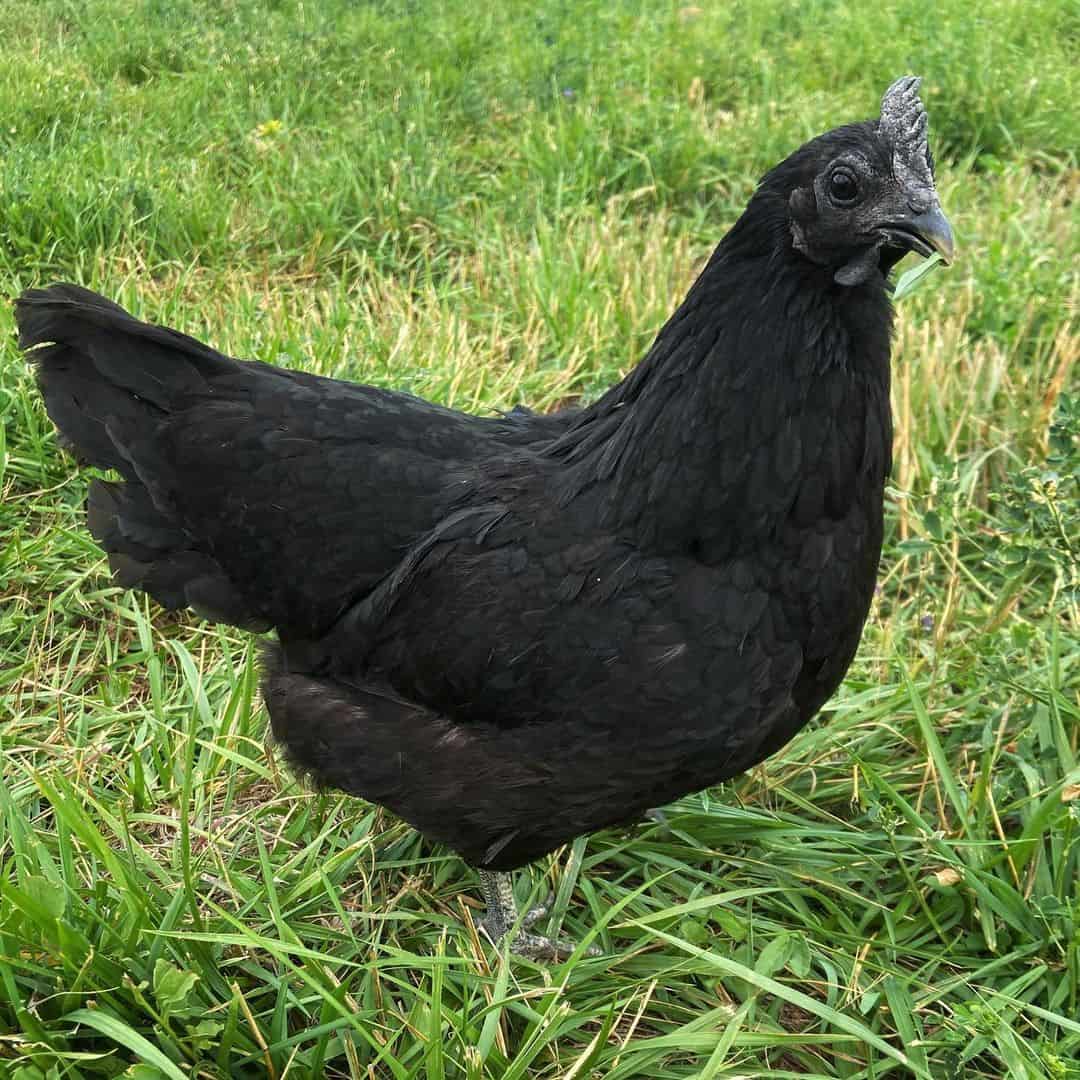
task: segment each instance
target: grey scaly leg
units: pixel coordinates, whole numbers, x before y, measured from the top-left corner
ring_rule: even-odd
[[[496,945],[513,929],[519,918],[510,873],[479,870],[481,887],[486,906],[485,913],[477,920],[480,927]],[[526,912],[522,917],[519,931],[511,944],[511,951],[531,959],[559,960],[570,955],[576,947],[575,942],[562,938],[554,939],[528,932],[528,928],[547,915],[550,910],[550,901]],[[600,950],[592,945],[585,954],[592,956],[600,955]]]

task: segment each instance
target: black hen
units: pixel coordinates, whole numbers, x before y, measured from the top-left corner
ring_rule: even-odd
[[[21,345],[34,351],[42,393],[65,443],[87,462],[122,473],[123,483],[91,483],[87,518],[120,583],[144,589],[163,604],[245,627],[277,629],[279,643],[267,649],[264,688],[275,736],[295,764],[321,782],[383,804],[483,870],[491,936],[502,936],[516,919],[505,872],[583,833],[640,817],[647,809],[740,773],[784,745],[834,692],[854,654],[872,595],[882,536],[883,489],[890,459],[888,272],[907,250],[951,256],[952,239],[936,195],[917,80],[908,77],[888,88],[878,120],[841,127],[806,144],[769,173],[641,364],[590,408],[544,418],[519,410],[497,419],[464,415],[400,394],[229,359],[183,334],[138,322],[113,303],[74,285],[27,291],[16,303]],[[558,952],[559,944],[523,932],[514,947],[537,954]]]

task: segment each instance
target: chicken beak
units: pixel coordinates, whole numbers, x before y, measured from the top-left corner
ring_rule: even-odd
[[[954,250],[954,239],[950,224],[939,206],[936,202],[929,210],[911,219],[908,223],[909,227],[921,237],[932,249],[938,253],[946,264],[953,262]]]
[[[922,255],[929,256],[936,252],[946,264],[951,264],[954,254],[954,239],[951,227],[936,198],[928,209],[919,213],[906,214],[890,222],[885,229],[891,243],[908,250],[913,250]]]

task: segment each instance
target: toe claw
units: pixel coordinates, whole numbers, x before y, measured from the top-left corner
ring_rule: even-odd
[[[522,922],[522,927],[527,929],[550,914],[553,905],[554,895],[549,893],[545,900],[536,906],[528,910],[523,917]]]

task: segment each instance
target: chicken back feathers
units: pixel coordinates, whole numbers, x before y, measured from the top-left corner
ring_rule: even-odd
[[[640,817],[648,808],[740,773],[787,743],[836,689],[855,652],[873,591],[882,538],[883,488],[890,464],[888,271],[908,246],[946,244],[941,221],[901,224],[888,185],[913,184],[914,169],[897,179],[895,139],[875,120],[822,135],[771,172],[639,366],[591,407],[543,418],[521,410],[494,419],[466,415],[401,394],[227,358],[183,334],[137,321],[111,302],[71,284],[27,292],[16,302],[21,344],[32,352],[46,404],[65,444],[91,465],[120,472],[122,482],[91,482],[87,521],[120,583],[144,589],[167,607],[191,606],[210,619],[278,632],[264,654],[264,690],[275,736],[296,766],[324,783],[383,804],[480,867],[507,870],[587,831]],[[878,209],[836,217],[828,185],[838,162],[852,170]]]

